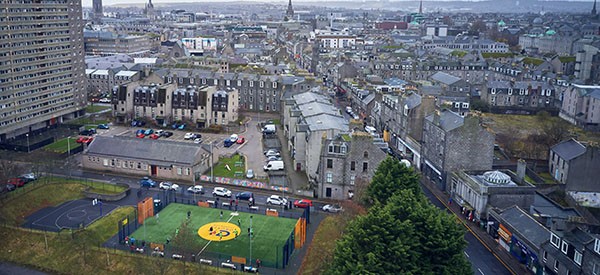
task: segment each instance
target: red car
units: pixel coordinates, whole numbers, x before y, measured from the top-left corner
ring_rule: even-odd
[[[305,208],[312,207],[313,205],[311,200],[303,199],[302,200],[298,200],[294,201],[293,205],[296,207],[301,208]]]
[[[7,181],[7,184],[12,185],[19,187],[21,187],[25,185],[25,181],[23,179],[19,178],[12,178]]]
[[[243,136],[239,136],[237,140],[236,141],[237,144],[243,144],[245,142],[245,138]]]
[[[160,136],[156,134],[153,134],[149,135],[149,137],[150,139],[154,139],[155,140],[159,138]]]
[[[87,137],[80,136],[76,141],[78,143],[84,143],[84,141]]]
[[[88,144],[92,142],[93,138],[94,137],[81,136],[83,137],[79,137],[76,141],[77,143],[81,143],[84,144],[82,143]]]
[[[140,133],[136,134],[136,137],[139,138],[144,138],[145,136],[145,134],[143,133]]]

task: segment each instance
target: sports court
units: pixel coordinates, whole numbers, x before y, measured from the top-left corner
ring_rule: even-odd
[[[158,216],[148,217],[145,221],[145,225],[141,225],[129,236],[139,240],[143,240],[147,243],[167,243],[167,239],[174,240],[181,224],[188,219],[188,211],[190,214],[189,229],[194,233],[193,242],[194,251],[203,252],[197,256],[202,257],[206,254],[216,254],[248,258],[250,257],[250,238],[247,231],[250,226],[250,216],[252,216],[252,228],[253,233],[252,244],[252,259],[260,258],[263,263],[275,263],[281,261],[283,256],[283,247],[293,234],[298,222],[297,219],[269,216],[256,213],[236,212],[223,209],[200,207],[196,205],[187,205],[176,203],[171,203],[159,212]]]
[[[53,231],[57,232],[63,229],[76,229],[85,227],[101,217],[106,215],[118,207],[118,205],[109,203],[100,202],[94,206],[91,199],[85,200],[82,199],[66,202],[56,207],[48,207],[38,211],[27,217],[26,220],[25,227],[49,231]]]

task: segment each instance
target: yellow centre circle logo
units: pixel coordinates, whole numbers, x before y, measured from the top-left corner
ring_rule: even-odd
[[[236,225],[231,223],[225,222],[215,222],[209,223],[204,225],[198,229],[198,235],[203,238],[210,241],[226,241],[234,239],[241,234],[240,228]]]

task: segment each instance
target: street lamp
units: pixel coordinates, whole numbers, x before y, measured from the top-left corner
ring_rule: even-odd
[[[210,143],[210,181],[211,183],[214,182],[213,177],[213,164],[214,160],[213,151],[213,147],[214,141]]]
[[[27,141],[27,145],[28,151],[26,152],[30,153],[30,146],[29,139],[29,135],[27,132],[26,134]]]
[[[253,232],[252,225],[252,214],[250,217],[249,238],[249,263],[251,267],[252,265],[252,236]]]

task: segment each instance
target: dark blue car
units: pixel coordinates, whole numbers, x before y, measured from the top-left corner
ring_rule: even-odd
[[[151,188],[152,187],[156,187],[157,185],[157,183],[151,179],[147,177],[144,177],[144,178],[140,180],[140,186],[143,187]]]

